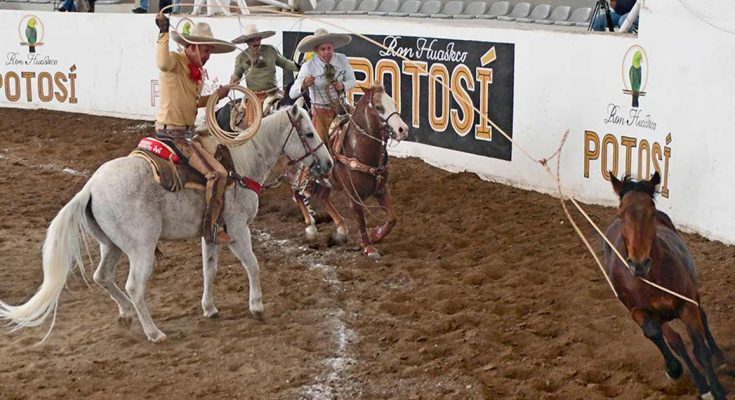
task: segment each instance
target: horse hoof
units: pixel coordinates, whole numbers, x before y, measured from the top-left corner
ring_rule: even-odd
[[[703,400],[713,400],[715,399],[711,392],[707,392],[707,393],[701,395],[700,398]]]
[[[317,228],[313,225],[306,228],[305,231],[306,236],[307,240],[312,241],[316,240],[318,232]]]
[[[368,258],[376,260],[381,258],[380,254],[376,248],[372,246],[366,246],[363,251],[364,253]]]
[[[677,380],[682,377],[683,373],[683,369],[681,365],[682,364],[678,364],[676,365],[675,365],[671,368],[667,367],[665,371],[666,376],[671,380]]]
[[[218,311],[208,315],[206,314],[204,314],[205,317],[209,319],[215,320],[220,318],[220,315]]]
[[[262,322],[264,319],[263,311],[251,311],[251,315],[253,319],[257,320]]]
[[[167,337],[163,332],[158,331],[158,332],[151,336],[148,336],[148,340],[154,343],[161,343],[165,341],[166,341]]]

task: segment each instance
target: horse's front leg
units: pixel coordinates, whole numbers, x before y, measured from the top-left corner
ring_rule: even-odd
[[[370,239],[372,243],[376,243],[381,240],[390,233],[397,222],[397,217],[393,209],[391,196],[387,186],[384,186],[380,193],[376,194],[376,198],[381,207],[384,211],[386,215],[386,220],[379,226],[370,230]]]
[[[260,271],[258,262],[252,248],[251,235],[250,228],[246,225],[242,226],[233,226],[233,232],[237,232],[237,236],[234,241],[228,247],[236,257],[240,260],[248,275],[249,283],[249,310],[254,318],[261,320],[264,308],[262,302],[262,297],[260,279]]]
[[[663,356],[665,363],[666,375],[672,379],[677,379],[681,377],[683,371],[681,363],[675,357],[664,339],[664,333],[662,329],[662,324],[651,316],[649,312],[639,309],[633,309],[632,314],[633,319],[637,322],[642,329],[645,337],[652,341],[659,349]]]
[[[333,238],[338,243],[346,243],[348,240],[348,229],[342,216],[341,216],[332,202],[330,197],[332,190],[326,187],[318,186],[317,195],[335,224],[337,228]]]
[[[313,215],[313,211],[309,205],[309,200],[302,194],[298,188],[294,188],[296,189],[292,189],[292,198],[297,205],[303,216],[304,222],[307,226],[305,229],[305,233],[308,240],[312,240],[316,239],[316,235],[318,234],[318,230],[316,226],[316,221]]]
[[[378,251],[370,242],[369,236],[367,232],[363,205],[355,202],[351,200],[350,203],[352,208],[354,212],[358,223],[359,231],[359,235],[361,246],[363,249],[363,253],[369,257],[376,259],[381,257]]]
[[[202,250],[203,272],[203,290],[202,301],[201,301],[204,317],[213,319],[219,316],[218,311],[213,302],[213,283],[216,275],[218,262],[219,245],[207,243],[202,237]]]

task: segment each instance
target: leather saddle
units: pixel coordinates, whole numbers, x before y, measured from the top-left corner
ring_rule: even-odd
[[[176,147],[172,141],[160,138],[146,137],[140,141],[137,148],[131,152],[128,156],[142,158],[147,161],[151,169],[154,179],[165,189],[172,192],[178,191],[184,188],[205,191],[207,179],[197,171],[188,165],[188,160]],[[229,150],[225,146],[219,145],[216,150],[215,157],[227,171],[234,171],[234,167]],[[231,188],[236,182],[228,178],[227,189]]]

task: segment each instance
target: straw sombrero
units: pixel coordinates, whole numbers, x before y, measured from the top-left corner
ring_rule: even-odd
[[[244,29],[244,35],[238,37],[231,41],[234,44],[241,44],[245,43],[250,40],[257,38],[261,38],[262,39],[271,37],[275,35],[275,31],[267,31],[259,32],[254,24],[247,24]]]
[[[350,43],[352,39],[350,35],[346,34],[330,33],[323,29],[317,29],[314,34],[304,37],[300,42],[297,48],[298,51],[303,53],[313,51],[318,46],[325,43],[332,43],[335,49],[342,47]]]
[[[232,43],[222,40],[214,38],[209,24],[203,22],[199,22],[192,27],[188,35],[182,35],[175,31],[171,35],[176,42],[183,46],[190,44],[204,44],[213,46],[212,53],[227,53],[237,49]]]

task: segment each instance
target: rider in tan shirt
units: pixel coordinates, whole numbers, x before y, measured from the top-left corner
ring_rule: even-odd
[[[205,23],[198,23],[191,29],[191,33],[183,37],[174,31],[171,35],[175,41],[185,47],[181,52],[169,52],[169,20],[165,15],[155,18],[160,31],[157,43],[156,57],[159,70],[160,92],[160,107],[156,117],[156,137],[173,141],[177,148],[186,158],[188,164],[202,174],[207,180],[205,199],[206,205],[203,227],[203,236],[208,243],[225,243],[231,240],[221,227],[220,218],[224,203],[224,196],[227,179],[227,170],[193,138],[193,128],[198,108],[206,105],[209,96],[201,96],[203,81],[203,67],[212,53],[225,53],[235,50],[235,46],[223,40],[214,39],[209,25]],[[219,99],[226,97],[229,90],[221,87],[216,93]]]

